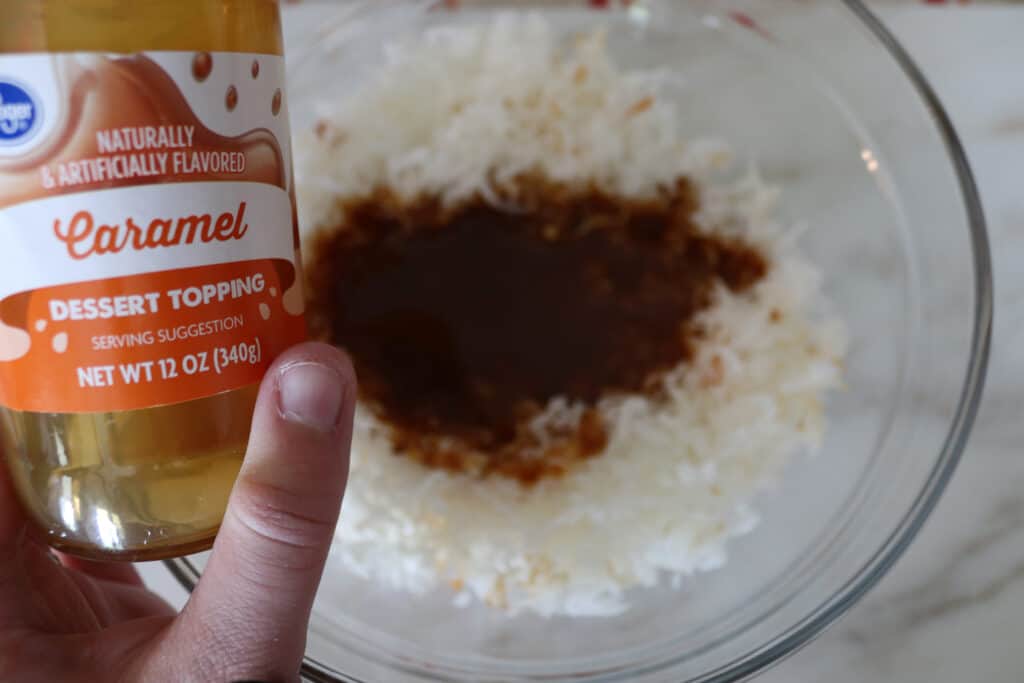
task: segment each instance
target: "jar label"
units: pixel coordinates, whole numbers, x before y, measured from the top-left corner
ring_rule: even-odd
[[[23,411],[68,413],[131,410],[197,399],[256,383],[277,354],[305,337],[301,267],[282,57],[237,53],[152,52],[136,54],[24,54],[0,56],[0,405]]]

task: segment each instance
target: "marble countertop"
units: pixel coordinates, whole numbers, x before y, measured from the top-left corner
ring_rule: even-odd
[[[967,451],[949,488],[919,537],[888,577],[841,621],[813,643],[757,680],[767,683],[849,683],[866,681],[1015,683],[1024,680],[1024,654],[1020,634],[1024,619],[1024,464],[1020,448],[1024,431],[1019,408],[1024,382],[1024,122],[1024,7],[921,8],[877,3],[879,13],[922,68],[943,101],[966,147],[984,202],[992,244],[996,286],[996,317],[992,355],[985,396]]]
[[[1019,633],[1024,622],[1024,458],[1020,457],[1024,430],[1019,407],[1024,379],[1024,236],[1024,36],[1024,8],[999,3],[964,7],[932,7],[880,0],[872,4],[923,69],[946,106],[962,138],[977,177],[988,218],[996,278],[996,320],[993,353],[985,399],[967,451],[952,484],[920,536],[889,576],[842,620],[814,642],[758,679],[767,683],[849,683],[866,681],[1015,683],[1024,679],[1024,651]],[[184,603],[185,595],[160,564],[141,567],[147,582],[177,605]]]

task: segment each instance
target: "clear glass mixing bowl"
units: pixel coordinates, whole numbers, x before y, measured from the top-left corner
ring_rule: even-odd
[[[764,520],[754,533],[730,542],[726,567],[696,576],[679,591],[667,587],[635,591],[630,611],[611,618],[509,618],[487,607],[454,608],[447,593],[419,597],[387,592],[332,565],[323,583],[309,633],[306,675],[312,681],[732,681],[746,677],[788,654],[829,625],[879,580],[911,542],[949,480],[964,446],[980,396],[987,355],[992,302],[989,256],[982,212],[966,160],[949,121],[918,70],[890,34],[859,2],[734,0],[487,1],[457,2],[371,0],[366,2],[297,2],[284,6],[294,129],[312,126],[316,101],[343,93],[379,63],[383,43],[400,34],[450,22],[472,21],[509,7],[542,11],[568,34],[607,24],[612,53],[626,66],[659,66],[673,69],[688,134],[726,138],[741,155],[756,161],[768,181],[783,187],[782,218],[808,224],[802,247],[825,272],[827,293],[848,324],[853,343],[847,360],[847,390],[830,397],[828,438],[818,457],[794,461],[782,482],[755,502]],[[194,584],[204,560],[201,556],[169,565],[187,587]]]

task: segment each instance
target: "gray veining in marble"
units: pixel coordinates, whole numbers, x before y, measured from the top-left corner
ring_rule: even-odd
[[[920,537],[890,575],[842,621],[815,642],[759,679],[769,683],[849,683],[862,681],[1011,683],[1024,680],[1024,654],[1020,634],[1024,619],[1024,459],[1019,448],[1024,439],[1021,405],[1024,383],[1024,111],[1024,7],[925,8],[884,7],[881,15],[922,67],[948,109],[971,159],[985,205],[993,248],[997,299],[994,345],[985,400],[959,471]]]

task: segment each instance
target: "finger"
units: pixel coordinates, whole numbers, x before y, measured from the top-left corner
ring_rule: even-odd
[[[133,565],[125,563],[112,563],[92,561],[59,552],[55,552],[62,565],[94,578],[106,581],[122,583],[142,587],[144,583]]]
[[[11,564],[15,568],[10,580],[0,585],[0,626],[31,628],[48,633],[85,633],[99,630],[105,617],[102,603],[91,601],[98,596],[85,593],[66,569],[60,566],[50,549],[33,539],[27,537],[15,546],[15,555]]]
[[[27,519],[16,497],[7,466],[2,453],[0,453],[0,625],[7,623],[20,615],[25,608],[28,597],[26,588],[27,579],[23,565],[27,528]]]
[[[14,556],[13,549],[24,534],[27,524],[27,519],[16,495],[4,453],[0,450],[0,564]]]
[[[295,680],[303,655],[309,616],[337,521],[348,472],[348,460],[355,396],[355,376],[346,355],[324,344],[306,344],[290,350],[275,362],[264,379],[256,406],[248,449],[210,560],[193,596],[175,627],[175,635],[188,644],[202,637],[202,651],[190,656],[229,659],[229,670],[218,672],[229,679]]]
[[[160,616],[174,616],[177,612],[167,602],[141,585],[137,586],[120,581],[111,581],[85,574],[77,570],[69,569],[66,574],[86,599],[102,625],[106,626],[143,617]]]
[[[116,622],[130,621],[134,619],[157,616],[171,617],[177,615],[177,610],[166,601],[158,595],[143,587],[138,587],[119,582],[106,582],[101,579],[97,581],[107,598],[111,612]]]
[[[17,623],[23,626],[35,626],[45,630],[72,633],[96,631],[97,627],[144,616],[160,615],[171,616],[175,611],[159,597],[146,591],[132,565],[92,562],[53,551],[26,536],[27,519],[15,497],[6,465],[0,462],[0,543],[6,546],[0,550],[0,625]]]

